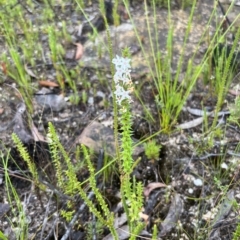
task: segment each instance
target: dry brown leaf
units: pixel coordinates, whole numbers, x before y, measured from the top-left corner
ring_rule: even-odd
[[[44,80],[40,80],[42,81],[39,81],[39,85],[47,87],[58,87],[60,86],[56,83],[51,81]]]
[[[235,96],[239,96],[240,95],[240,91],[231,89],[227,91],[229,92],[229,93]]]
[[[149,221],[149,215],[145,214],[141,212],[139,213],[139,217],[143,219],[146,224],[147,224],[149,223],[148,219]]]
[[[47,141],[42,134],[40,134],[38,130],[32,121],[31,126],[31,132],[33,136],[34,140],[34,141],[38,142],[36,141],[46,142],[47,142]]]
[[[7,72],[7,67],[6,63],[1,63],[2,71],[5,76],[9,73],[7,73],[8,71]]]
[[[78,46],[77,47],[75,56],[75,60],[78,60],[82,57],[83,53],[83,49],[84,51],[83,46],[81,43],[75,43],[74,45]]]
[[[144,189],[144,196],[147,197],[150,195],[151,191],[152,191],[157,188],[166,187],[168,186],[164,184],[159,182],[151,182],[153,183],[149,183],[148,186],[147,185]]]
[[[118,12],[122,19],[124,20],[128,20],[129,19],[129,15],[126,10],[126,9],[123,5],[119,5],[118,8]]]

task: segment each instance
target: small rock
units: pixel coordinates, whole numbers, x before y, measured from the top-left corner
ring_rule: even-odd
[[[228,165],[227,164],[223,162],[221,165],[221,168],[227,170],[228,169]]]
[[[188,191],[189,194],[193,194],[193,189],[191,188],[189,188]]]
[[[53,111],[59,112],[60,111],[64,109],[66,105],[66,101],[65,103],[63,95],[49,94],[45,94],[47,95],[35,95],[36,102],[40,105],[47,109],[49,109],[49,108]]]
[[[199,179],[194,179],[193,182],[195,186],[199,187],[203,185],[203,184],[202,180],[198,178]]]

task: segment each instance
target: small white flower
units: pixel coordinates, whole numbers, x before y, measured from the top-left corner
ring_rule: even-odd
[[[122,86],[118,85],[117,84],[115,93],[118,104],[122,104],[120,103],[124,100],[127,100],[131,101],[131,98],[129,94],[129,91],[126,91]]]
[[[126,99],[131,100],[131,98],[129,94],[129,91],[124,90],[122,93],[121,97],[123,98],[121,99]]]
[[[124,73],[125,72],[120,71],[116,71],[115,75],[114,76],[114,80],[116,84],[121,80]]]
[[[117,55],[116,54],[116,59],[115,57],[112,61],[115,65],[116,70],[121,72],[125,72],[129,70],[131,68],[130,63],[131,59],[120,57]]]
[[[116,84],[120,81],[122,81],[123,84],[128,84],[129,82],[129,80],[130,74],[126,74],[127,73],[117,71],[114,76],[114,80]],[[130,71],[128,72],[130,73]]]
[[[130,63],[131,59],[126,58],[122,58],[122,63],[121,67],[124,69],[130,69],[131,68]]]
[[[124,88],[122,86],[118,85],[116,87],[115,94],[117,97],[121,96],[121,95],[124,90]]]
[[[115,94],[117,97],[126,98],[130,97],[128,91],[125,90],[122,86],[118,85],[116,88]]]
[[[112,62],[116,65],[116,64],[120,64],[118,63],[120,62],[122,58],[117,55],[116,54],[116,58],[113,58]]]

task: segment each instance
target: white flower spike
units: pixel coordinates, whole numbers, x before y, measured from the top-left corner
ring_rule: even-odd
[[[129,69],[131,68],[130,63],[131,59],[120,57],[117,55],[116,54],[116,58],[113,59],[112,62],[115,66],[116,72],[114,76],[114,80],[116,85],[116,89],[114,93],[115,93],[117,102],[120,106],[121,105],[123,100],[127,100],[129,103],[132,102],[131,98],[129,94],[131,93],[133,88],[130,74],[131,70]]]

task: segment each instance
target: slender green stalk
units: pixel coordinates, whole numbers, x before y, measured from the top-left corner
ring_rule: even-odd
[[[108,44],[109,56],[112,61],[113,58],[113,48],[112,43],[109,26],[108,22],[106,18],[106,14],[104,0],[99,0],[100,10],[106,27],[107,39]],[[114,128],[115,144],[116,154],[116,158],[119,159],[119,152],[118,133],[118,121],[116,117],[114,117]],[[114,116],[117,116],[118,114],[118,105],[117,107],[115,96],[113,96],[113,108]],[[119,16],[117,19],[116,8],[117,1],[114,6],[113,12],[114,18],[115,23],[118,24],[119,22]],[[111,62],[110,66],[112,77],[114,76],[114,67],[112,63]],[[112,88],[114,92],[116,88],[114,81],[112,81]]]
[[[12,214],[18,219],[16,228],[15,228],[14,223],[10,221],[14,230],[14,227],[16,230],[14,231],[16,238],[16,239],[23,240],[27,239],[28,233],[28,229],[27,216],[26,216],[22,202],[16,190],[12,184],[9,174],[8,170],[9,166],[8,165],[8,161],[10,156],[8,153],[8,156],[4,159],[2,159],[3,167],[4,165],[5,184],[7,195],[8,201],[10,205],[13,209],[15,206],[18,210],[14,212],[12,208]]]

